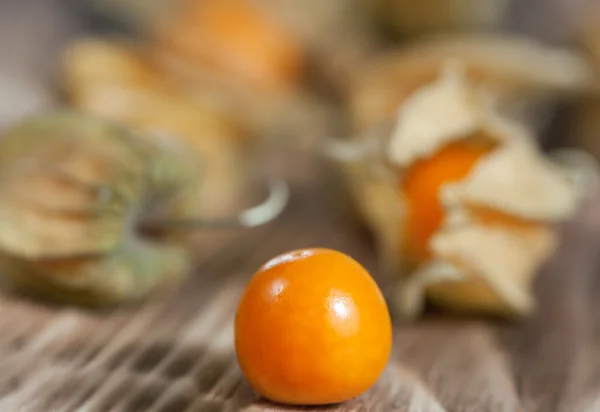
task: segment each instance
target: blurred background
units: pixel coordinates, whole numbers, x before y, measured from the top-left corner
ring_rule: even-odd
[[[30,147],[0,145],[0,200],[0,265],[16,272],[17,283],[80,303],[78,294],[102,304],[143,297],[179,277],[191,260],[198,275],[173,292],[137,308],[98,314],[44,307],[2,295],[6,341],[0,349],[14,357],[14,365],[0,364],[22,381],[0,387],[1,395],[19,402],[1,404],[0,410],[13,410],[39,388],[59,386],[71,385],[63,411],[78,410],[74,405],[112,378],[120,363],[135,371],[114,387],[134,388],[120,410],[145,410],[143,401],[154,402],[167,386],[180,394],[165,398],[165,405],[201,404],[200,394],[213,393],[213,409],[203,405],[196,410],[231,410],[257,400],[240,382],[233,355],[231,329],[233,305],[245,281],[260,264],[280,252],[299,247],[326,246],[347,252],[369,268],[388,294],[397,276],[379,276],[393,271],[401,252],[394,240],[404,227],[393,212],[399,201],[382,181],[390,166],[376,143],[389,138],[390,127],[403,104],[438,78],[449,61],[461,61],[469,81],[491,92],[502,116],[524,125],[543,153],[571,146],[600,159],[600,0],[1,0],[0,11],[0,134],[24,118],[56,108],[68,108],[114,123],[143,137],[160,149],[159,166],[185,175],[187,197],[168,218],[185,219],[229,217],[265,198],[264,179],[282,177],[293,191],[286,213],[273,225],[243,233],[200,234],[191,242],[181,242],[179,231],[156,249],[128,249],[120,256],[107,249],[77,260],[67,253],[56,260],[18,255],[28,248],[24,232],[5,230],[9,208],[18,223],[22,209],[80,192],[81,185],[40,185],[36,179],[25,180],[20,191],[10,184],[32,176],[10,175],[11,155],[1,151],[5,146],[37,158],[45,166],[69,165],[74,176],[86,168],[71,157],[44,158],[50,139],[39,133]],[[519,355],[522,345],[535,354],[546,333],[555,336],[555,319],[567,341],[581,311],[579,304],[554,304],[560,299],[570,300],[580,292],[560,275],[597,254],[590,242],[598,220],[594,210],[583,217],[572,245],[557,255],[563,264],[542,289],[539,319],[510,331],[512,358],[544,366],[545,359]],[[422,380],[436,389],[427,362],[445,351],[435,343],[457,335],[454,355],[463,353],[466,341],[481,349],[483,359],[493,352],[492,367],[502,362],[490,343],[498,330],[459,325],[458,333],[439,325],[400,329],[408,341],[403,361],[413,366]],[[53,217],[31,224],[30,239],[56,235],[75,248],[88,231],[63,230]],[[548,233],[560,219],[524,219],[510,215],[506,222]],[[470,295],[476,312],[507,312],[496,295],[480,305],[478,288]],[[94,397],[99,409],[128,395],[112,395],[111,389]],[[77,147],[93,160],[108,161],[101,145],[91,148]],[[29,411],[48,411],[59,395],[51,392]],[[566,366],[561,357],[569,342],[557,342],[549,357]],[[554,179],[557,174],[535,154],[539,174]],[[122,183],[103,171],[96,178],[112,190]],[[154,381],[136,381],[157,365],[167,365]],[[153,140],[181,143],[180,157]],[[172,380],[194,372],[194,384],[171,385]],[[126,202],[116,218],[136,221]],[[33,369],[46,378],[19,386]],[[339,160],[356,158],[368,163],[340,167]],[[475,388],[470,399],[479,399],[479,385],[466,386],[446,393]],[[524,289],[542,261],[532,263]],[[431,180],[438,186],[445,182],[445,170]],[[38,369],[28,366],[30,360],[44,359]],[[399,188],[400,173],[391,180],[394,190]],[[88,216],[76,228],[91,228]],[[437,213],[437,190],[430,209]],[[526,312],[526,304],[507,311]],[[425,356],[410,356],[420,346]],[[76,133],[91,130],[77,123]],[[476,359],[472,367],[491,364]],[[188,173],[201,163],[201,173]],[[25,135],[7,134],[16,141]],[[80,365],[93,365],[79,374]]]
[[[374,69],[368,63],[436,34],[453,35],[460,33],[474,37],[486,33],[516,33],[554,45],[567,46],[592,58],[597,54],[594,31],[598,5],[592,0],[533,0],[521,1],[499,0],[474,1],[464,0],[430,0],[414,4],[408,1],[330,1],[325,5],[318,1],[305,2],[256,0],[220,5],[201,5],[202,1],[109,1],[7,0],[2,3],[2,60],[0,80],[5,94],[0,111],[2,124],[43,107],[65,103],[65,92],[75,105],[87,105],[73,81],[90,82],[95,75],[103,80],[139,82],[132,73],[118,71],[135,69],[118,60],[134,56],[116,56],[124,44],[135,47],[136,58],[141,57],[170,82],[184,88],[193,87],[195,96],[212,110],[217,106],[240,128],[239,135],[300,134],[300,140],[314,140],[316,135],[348,133],[349,127],[367,114],[348,112],[357,93],[359,72]],[[81,47],[81,55],[66,63],[66,49],[81,38],[91,36],[115,46],[115,50]],[[69,70],[85,70],[85,59],[108,59],[94,73],[76,74]],[[368,92],[379,93],[375,84]],[[128,84],[139,88],[147,85]],[[416,56],[425,62],[426,56]]]
[[[474,1],[464,0],[428,0],[415,5],[408,1],[359,1],[306,2],[255,0],[220,6],[207,6],[207,13],[200,4],[212,2],[172,1],[111,1],[7,0],[2,3],[2,49],[1,78],[5,97],[0,107],[3,124],[41,107],[64,102],[62,92],[70,87],[64,73],[65,48],[81,38],[90,36],[144,47],[147,60],[158,60],[158,53],[174,53],[181,60],[171,62],[176,74],[170,74],[181,82],[201,84],[203,89],[236,88],[227,81],[210,78],[215,67],[230,67],[221,74],[250,87],[260,87],[262,91],[255,98],[261,102],[272,94],[292,94],[298,100],[310,100],[305,104],[332,103],[337,112],[348,101],[354,72],[361,70],[369,61],[434,34],[517,33],[555,45],[571,47],[595,57],[593,33],[598,6],[594,0],[533,0],[521,1],[499,0]],[[124,68],[110,67],[107,61],[104,76],[117,75],[109,72]],[[220,93],[202,89],[200,94]],[[306,95],[321,102],[311,101]]]
[[[388,54],[399,53],[429,36],[466,34],[470,41],[485,33],[514,33],[569,48],[595,64],[599,46],[594,34],[598,6],[594,0],[484,0],[428,0],[417,3],[402,0],[305,2],[257,0],[222,3],[206,1],[113,1],[5,0],[2,4],[0,83],[5,97],[0,103],[1,126],[40,108],[67,103],[100,114],[146,127],[175,129],[197,145],[222,157],[216,173],[233,193],[235,156],[253,144],[265,147],[264,141],[292,140],[294,156],[287,156],[288,169],[300,170],[306,159],[297,155],[301,148],[312,148],[325,136],[348,136],[370,125],[379,109],[371,101],[384,99],[385,92],[397,105],[406,94],[420,85],[431,75],[415,76],[414,71],[430,70],[443,59],[428,64],[428,51],[412,56],[410,50],[392,62],[381,62]],[[574,144],[596,151],[594,104],[553,95],[550,101],[554,116],[558,107],[562,116],[553,117],[554,136],[539,136],[547,144]],[[115,108],[121,95],[144,94],[147,109],[137,109],[148,113],[166,102],[165,91],[157,92],[155,82],[169,83],[169,89],[185,89],[187,96],[170,97],[170,113],[153,122],[161,125],[150,125],[144,114],[135,114]],[[114,92],[89,85],[95,82],[113,86],[122,81],[129,91]],[[224,137],[195,139],[192,135],[204,127],[204,135],[228,135]],[[186,112],[202,112],[193,122],[185,120]],[[379,75],[378,83],[359,80]],[[396,83],[396,97],[390,97],[391,83]],[[424,65],[415,69],[402,68],[409,64]],[[190,97],[200,107],[189,108]],[[91,35],[97,44],[84,44]],[[405,78],[400,83],[394,75]],[[482,55],[473,59],[488,59]]]
[[[390,227],[401,227],[385,214],[397,205],[363,166],[342,167],[337,163],[353,145],[365,154],[369,143],[389,139],[389,128],[404,103],[439,77],[450,59],[464,64],[469,81],[489,91],[502,115],[523,124],[544,151],[573,146],[600,157],[600,109],[598,81],[600,4],[592,0],[375,0],[218,0],[4,0],[0,5],[0,91],[0,129],[7,129],[25,116],[65,107],[119,124],[140,135],[162,137],[185,146],[202,170],[188,182],[190,194],[176,217],[182,219],[226,217],[264,197],[264,178],[283,177],[294,187],[314,188],[313,198],[330,196],[340,210],[358,209],[357,222],[364,222],[376,239],[378,253],[386,262],[397,260],[398,246],[392,246]],[[367,169],[390,166],[384,155],[373,161]]]
[[[160,134],[186,145],[204,164],[196,198],[190,201],[192,212],[206,217],[228,216],[263,196],[260,181],[265,176],[282,176],[295,185],[315,186],[341,171],[323,156],[332,140],[357,142],[393,118],[408,97],[436,79],[449,59],[458,59],[466,66],[470,79],[494,92],[505,115],[525,123],[545,151],[565,146],[581,148],[596,156],[600,156],[600,107],[596,74],[600,60],[600,4],[593,0],[375,0],[306,0],[302,2],[291,0],[4,0],[0,5],[0,128],[6,129],[23,117],[57,107],[68,107],[118,123],[146,135]],[[345,206],[353,203],[341,194],[337,202]],[[347,186],[332,178],[333,191]],[[368,226],[378,225],[367,218]]]

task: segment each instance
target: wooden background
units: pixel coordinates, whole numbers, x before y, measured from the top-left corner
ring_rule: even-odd
[[[294,188],[291,205],[281,218],[265,227],[243,232],[205,233],[198,236],[195,271],[186,284],[139,307],[96,313],[66,308],[54,308],[0,294],[0,411],[14,412],[201,411],[326,411],[497,412],[600,412],[600,191],[592,193],[574,221],[564,226],[561,250],[542,268],[535,287],[540,306],[537,315],[522,323],[510,324],[492,320],[429,316],[415,324],[395,325],[393,358],[381,379],[367,394],[345,404],[326,408],[284,408],[259,399],[241,377],[232,348],[232,318],[238,296],[248,278],[265,261],[276,254],[299,247],[332,247],[350,254],[376,273],[375,255],[364,228],[359,227],[330,188],[325,169],[313,169],[322,178]],[[0,2],[0,127],[21,115],[52,103],[53,99],[46,86],[51,84],[55,53],[67,37],[82,30],[69,14],[60,9],[58,0],[9,0]]]

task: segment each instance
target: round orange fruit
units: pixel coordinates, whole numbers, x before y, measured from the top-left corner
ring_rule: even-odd
[[[262,266],[249,282],[238,306],[235,322],[235,343],[237,358],[243,373],[255,390],[264,397],[278,403],[313,405],[339,403],[360,395],[375,383],[384,369],[390,355],[392,340],[392,330],[389,312],[381,292],[369,273],[357,262],[343,253],[326,249],[303,249],[277,256]]]

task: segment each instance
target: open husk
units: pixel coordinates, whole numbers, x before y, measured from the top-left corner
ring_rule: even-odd
[[[420,314],[427,300],[445,309],[507,316],[521,316],[530,313],[536,306],[530,287],[538,268],[553,253],[558,240],[555,225],[573,216],[582,189],[568,169],[546,158],[537,147],[535,138],[527,127],[498,111],[495,97],[490,90],[471,81],[460,65],[448,63],[434,81],[420,88],[404,100],[397,113],[395,125],[381,130],[374,135],[364,135],[342,151],[335,153],[342,162],[348,182],[364,216],[378,236],[382,253],[395,269],[399,284],[394,304],[401,316],[410,318]],[[421,254],[414,244],[419,242],[418,221],[431,225],[426,216],[436,217],[440,213],[440,221],[424,239],[426,243]],[[472,163],[462,174],[452,177],[453,171],[465,159]],[[433,198],[422,195],[433,190]]]
[[[193,99],[175,87],[169,78],[152,63],[139,48],[119,41],[89,38],[77,41],[68,47],[64,54],[62,69],[62,85],[69,103],[79,110],[132,127],[143,136],[158,135],[183,142],[203,159],[203,175],[197,186],[196,212],[206,215],[226,213],[234,209],[240,201],[243,183],[244,155],[248,145],[242,126],[225,111],[214,99],[197,97]]]

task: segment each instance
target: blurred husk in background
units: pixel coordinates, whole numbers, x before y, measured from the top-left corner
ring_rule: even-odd
[[[158,137],[137,135],[126,128],[88,115],[70,111],[48,112],[19,122],[3,134],[0,144],[0,185],[2,189],[0,197],[0,265],[3,273],[18,290],[39,295],[59,302],[96,306],[139,300],[156,291],[176,283],[187,273],[189,257],[184,236],[179,233],[155,233],[151,236],[144,228],[146,223],[164,219],[174,219],[195,212],[195,200],[188,195],[202,174],[197,159],[182,145]]]
[[[500,110],[495,89],[486,87],[470,76],[468,63],[449,62],[436,78],[403,97],[398,115],[365,129],[354,139],[340,140],[331,145],[332,157],[339,161],[342,172],[363,218],[375,232],[382,262],[398,279],[399,286],[392,300],[398,314],[409,318],[418,315],[426,298],[447,309],[514,317],[530,314],[535,306],[530,287],[538,266],[554,251],[557,235],[554,225],[571,217],[578,201],[588,188],[576,183],[579,171],[544,158],[538,148],[533,126]],[[507,94],[505,104],[520,100],[521,93]]]
[[[509,114],[532,126],[539,128],[545,119],[545,111],[551,109],[556,102],[576,100],[589,93],[595,85],[595,75],[587,59],[579,54],[564,48],[551,47],[524,36],[501,34],[455,34],[432,36],[408,43],[403,48],[382,54],[359,67],[352,82],[349,95],[349,115],[354,132],[359,134],[366,129],[394,115],[404,99],[426,84],[434,80],[448,60],[455,60],[464,65],[470,80],[491,90],[498,100],[498,104]]]
[[[248,166],[243,155],[248,150],[243,130],[230,115],[209,99],[191,98],[170,83],[155,65],[141,54],[135,46],[124,41],[101,39],[83,39],[68,47],[64,53],[60,79],[68,102],[80,110],[130,126],[142,134],[160,134],[172,139],[181,140],[203,160],[203,174],[198,179],[196,210],[204,215],[231,213],[241,201],[244,171]]]
[[[483,40],[473,52],[467,49],[484,33],[514,31],[565,44],[576,42],[581,18],[592,2],[585,0],[568,2],[560,0],[520,2],[507,0],[429,0],[418,2],[399,0],[298,1],[288,0],[188,1],[151,0],[106,1],[86,0],[86,7],[142,34],[143,39],[157,38],[158,52],[161,61],[175,71],[188,87],[195,84],[205,93],[211,89],[222,101],[224,91],[234,97],[227,102],[236,106],[233,110],[263,136],[279,136],[281,145],[293,143],[292,151],[318,146],[322,135],[356,131],[348,126],[357,118],[356,105],[369,106],[372,101],[385,99],[377,88],[405,88],[404,94],[411,90],[408,81],[396,82],[402,75],[413,79],[413,87],[430,79],[445,54],[458,53],[485,65],[481,71],[490,72],[512,64],[505,59],[529,57],[522,54],[506,54],[492,43],[488,51]],[[273,62],[270,73],[262,64],[263,78],[270,78],[270,93],[247,88],[250,73],[218,70],[229,76],[215,76],[215,47],[221,46],[245,33],[244,45],[262,55],[262,60]],[[537,116],[541,128],[554,113],[556,101],[551,99],[546,106],[520,108],[528,117]],[[467,37],[467,42],[440,42],[439,47],[419,40],[434,35],[440,37],[457,34]],[[379,61],[382,78],[368,91],[359,90],[379,74],[373,69],[365,73],[372,60]],[[266,41],[261,47],[253,46],[270,34],[277,34],[278,42]],[[348,123],[343,106],[349,103],[352,120]],[[218,33],[226,39],[220,43],[210,36]],[[253,67],[247,61],[237,60],[237,66]],[[514,60],[513,68],[526,63]],[[431,50],[419,53],[419,48],[425,46]],[[421,68],[430,74],[416,75]],[[492,58],[498,50],[503,58]],[[395,53],[398,67],[391,62]]]
[[[248,0],[205,1],[99,2],[91,0],[82,5],[97,19],[99,15],[136,33],[137,52],[153,64],[169,82],[189,99],[200,99],[216,105],[245,130],[246,139],[260,152],[259,158],[284,158],[296,167],[278,168],[279,173],[293,173],[297,178],[306,179],[315,170],[311,165],[312,154],[321,136],[326,135],[341,125],[340,116],[334,104],[317,88],[311,87],[311,83],[332,84],[333,79],[343,80],[338,71],[325,75],[321,59],[313,56],[330,56],[334,60],[339,59],[334,52],[341,43],[340,35],[335,36],[331,29],[349,31],[352,26],[338,23],[338,10],[345,9],[344,2],[330,2],[336,7],[324,6],[319,2],[275,2]],[[337,39],[335,45],[320,38],[327,30]],[[323,76],[328,77],[328,81],[316,80]],[[348,16],[355,15],[346,10]]]
[[[540,139],[547,131],[558,108],[566,107],[572,115],[558,145],[580,145],[600,155],[596,72],[588,57],[577,50],[539,42],[536,37],[569,46],[583,42],[596,61],[600,56],[595,34],[581,35],[579,28],[585,0],[572,1],[566,14],[568,0],[519,2],[515,0],[303,0],[76,0],[68,2],[104,29],[86,39],[76,39],[63,51],[57,77],[67,103],[81,110],[119,122],[146,136],[159,135],[187,144],[205,167],[197,183],[195,210],[206,215],[225,213],[243,200],[249,171],[262,168],[304,184],[322,178],[318,154],[329,147],[330,136],[347,136],[340,141],[376,151],[380,158],[333,164],[348,187],[359,215],[378,236],[381,256],[388,266],[394,266],[400,254],[394,239],[402,228],[398,176],[377,162],[387,155],[385,147],[378,147],[382,133],[389,135],[399,108],[411,97],[434,82],[451,59],[464,66],[468,83],[485,90],[502,115],[527,127],[527,139]]]

